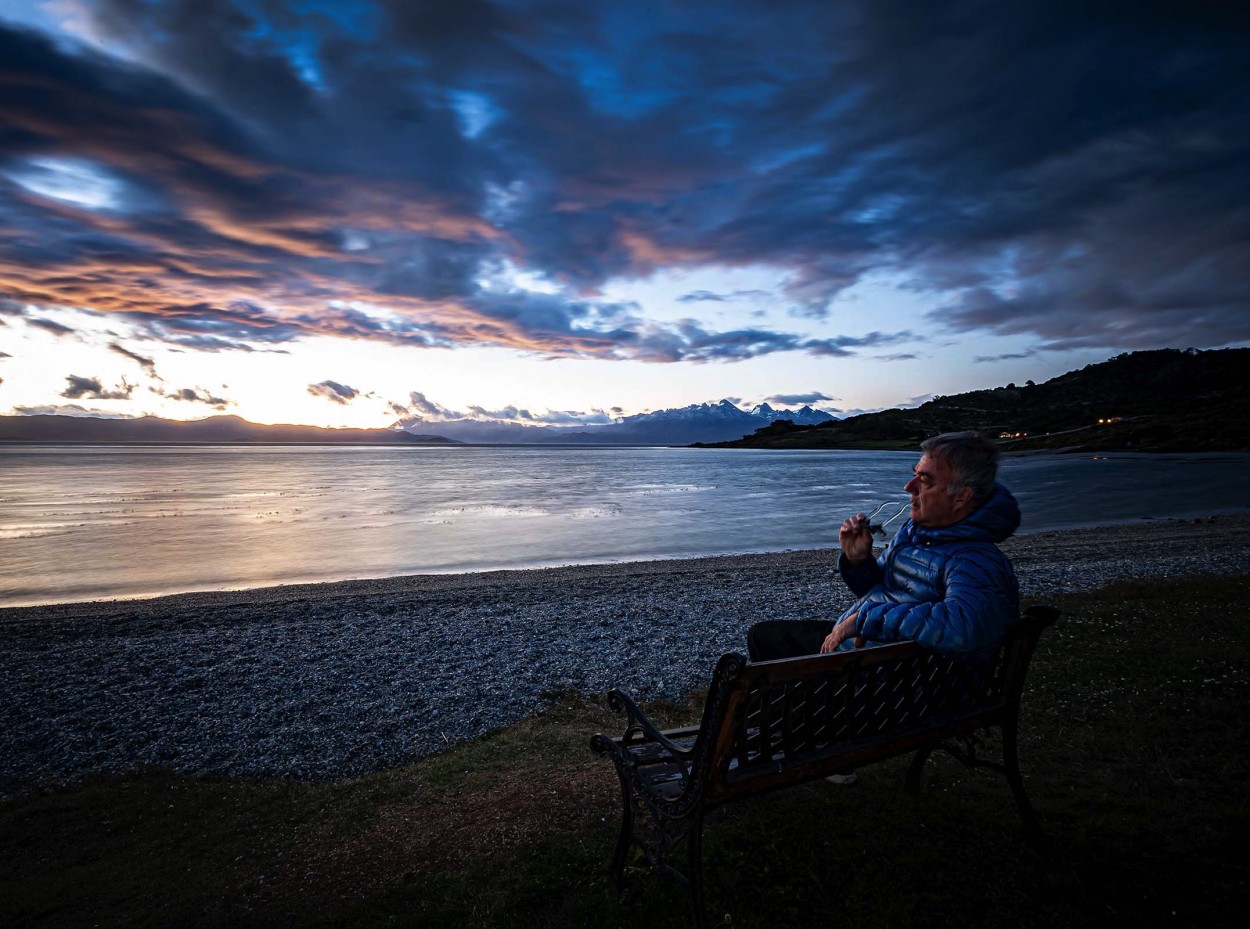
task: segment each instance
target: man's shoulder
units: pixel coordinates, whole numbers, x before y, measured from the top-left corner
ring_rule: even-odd
[[[948,564],[973,563],[980,565],[1000,567],[1008,571],[1014,571],[1011,561],[996,543],[986,540],[965,539],[953,540],[926,547],[931,553],[934,560],[941,559]]]

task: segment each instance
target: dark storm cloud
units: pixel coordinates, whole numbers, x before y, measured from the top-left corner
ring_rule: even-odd
[[[360,390],[330,380],[326,380],[316,384],[308,385],[307,390],[310,395],[322,397],[340,405],[346,405],[360,395]]]
[[[977,356],[973,359],[974,363],[988,363],[1005,360],[1021,360],[1037,356],[1037,352],[1031,352],[1009,353],[1004,353],[999,355],[989,356]]]
[[[160,379],[156,371],[154,359],[140,355],[115,342],[109,344],[108,348],[115,353],[119,354],[134,361],[140,365],[150,377],[158,380]]]
[[[68,387],[59,395],[68,399],[89,399],[104,400],[129,399],[134,389],[134,385],[129,384],[123,379],[120,386],[112,389],[105,389],[98,378],[69,375],[67,377]]]
[[[902,281],[931,300],[933,328],[1023,336],[1045,349],[1222,344],[1250,339],[1250,213],[1229,206],[1250,201],[1250,27],[1235,5],[1101,2],[774,3],[725,0],[639,7],[632,3],[379,2],[346,8],[204,0],[101,0],[84,11],[93,31],[131,63],[90,52],[67,53],[35,34],[0,26],[0,290],[34,306],[67,305],[132,314],[159,336],[195,349],[277,344],[315,333],[441,347],[488,342],[548,355],[673,361],[731,360],[786,350],[843,356],[865,347],[841,337],[808,338],[770,329],[712,332],[705,325],[648,323],[646,308],[598,307],[591,293],[609,279],[667,267],[771,265],[790,272],[776,305],[821,327],[841,317],[837,297],[871,273]],[[564,293],[520,295],[486,284],[508,262],[566,287]],[[57,199],[63,174],[91,184],[91,200]],[[679,299],[693,305],[759,296],[698,290]],[[358,301],[388,308],[384,320],[349,307]]]
[[[26,321],[28,325],[43,329],[59,337],[74,334],[74,329],[52,320],[39,317],[28,317]]]
[[[392,402],[388,406],[394,414],[404,417],[411,417],[427,422],[443,422],[467,420],[542,425],[570,425],[607,424],[614,421],[613,415],[600,409],[595,409],[588,412],[576,411],[546,411],[538,413],[512,405],[493,410],[472,404],[464,412],[453,410],[427,398],[423,392],[413,391],[410,395],[408,404]]]
[[[694,291],[683,295],[678,298],[678,302],[687,303],[714,302],[727,302],[737,299],[766,297],[770,294],[766,291],[752,289],[754,290],[739,290],[723,294],[705,290]]]
[[[609,412],[599,409],[594,409],[588,412],[576,411],[549,411],[539,414],[532,414],[531,422],[553,425],[606,425],[614,422],[614,416]]]
[[[464,414],[450,410],[432,401],[428,400],[423,392],[413,391],[410,395],[410,410],[415,414],[423,417],[452,419],[463,418]]]
[[[907,331],[892,333],[873,332],[863,337],[842,336],[826,339],[814,339],[765,329],[751,328],[718,332],[705,330],[697,321],[688,320],[670,327],[642,333],[628,348],[629,357],[650,361],[691,361],[695,362],[738,361],[784,351],[803,351],[817,356],[846,357],[854,355],[862,348],[908,341],[917,337]]]
[[[703,302],[726,302],[729,297],[706,290],[699,290],[683,295],[677,299],[680,302],[692,303]]]
[[[205,404],[216,409],[225,409],[231,404],[230,400],[213,395],[210,391],[199,388],[181,388],[167,391],[159,390],[155,392],[167,398],[179,401]]]
[[[111,419],[129,419],[140,418],[135,414],[86,408],[78,404],[45,404],[41,405],[20,405],[13,408],[16,415],[24,416],[43,415],[55,415],[78,416]]]
[[[766,397],[764,402],[777,403],[787,406],[798,404],[809,404],[828,401],[834,401],[838,399],[825,394],[819,391],[815,391],[803,394],[780,394]]]
[[[565,425],[607,424],[613,422],[613,417],[601,410],[593,410],[589,413],[585,412],[561,410],[536,413],[511,405],[495,410],[490,410],[477,405],[470,405],[467,409],[469,418],[481,421],[516,422],[528,424]]]
[[[285,343],[293,340],[306,330],[296,322],[278,320],[257,307],[244,303],[222,306],[201,303],[189,305],[164,304],[157,312],[132,311],[123,313],[145,333],[176,345],[210,351],[237,349],[247,351],[253,350],[253,343]]]

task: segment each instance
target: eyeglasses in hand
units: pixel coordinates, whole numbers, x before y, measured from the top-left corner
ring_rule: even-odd
[[[868,515],[868,529],[873,536],[878,539],[883,539],[887,538],[886,527],[900,517],[910,508],[910,500],[901,502],[893,500],[881,504]],[[874,523],[874,519],[881,520]]]

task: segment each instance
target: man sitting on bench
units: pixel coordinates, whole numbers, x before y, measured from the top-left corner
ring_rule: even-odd
[[[859,599],[832,625],[827,621],[765,621],[752,626],[747,637],[751,661],[766,661],[913,639],[940,652],[989,656],[1019,613],[1018,585],[1011,563],[996,545],[1013,534],[1021,519],[1015,497],[997,481],[998,447],[973,432],[940,434],[921,443],[922,455],[904,489],[911,497],[910,516],[878,558],[873,559],[871,530],[863,513],[846,519],[841,525],[839,568],[842,578]]]

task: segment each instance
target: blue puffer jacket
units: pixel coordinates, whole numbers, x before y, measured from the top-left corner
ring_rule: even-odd
[[[999,483],[986,504],[956,524],[940,528],[918,527],[908,520],[877,559],[853,566],[842,555],[838,566],[846,583],[861,599],[843,614],[843,618],[857,610],[856,631],[870,646],[911,639],[936,650],[952,653],[986,653],[1000,642],[1008,626],[1019,617],[1018,585],[1012,566],[996,545],[1011,535],[1020,524],[1020,512],[1014,496]],[[853,648],[853,638],[843,642],[842,649]]]

